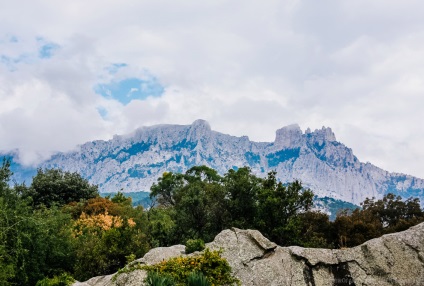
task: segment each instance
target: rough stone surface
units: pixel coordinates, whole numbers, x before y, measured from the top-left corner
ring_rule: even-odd
[[[144,257],[136,260],[132,263],[136,263],[138,262],[143,264],[150,265],[156,264],[164,260],[166,260],[172,257],[177,257],[182,255],[185,254],[185,246],[183,245],[173,245],[175,246],[167,247],[161,247],[155,248],[146,253]]]
[[[374,285],[383,286],[396,285],[401,286],[424,285],[424,222],[405,231],[376,238],[356,247],[347,249],[312,249],[297,247],[281,247],[263,237],[260,232],[253,230],[242,230],[234,228],[230,230],[225,230],[218,234],[213,242],[207,244],[206,246],[213,250],[221,249],[223,257],[227,259],[233,270],[234,275],[242,281],[242,285],[253,286],[299,286],[344,285],[369,286]],[[146,272],[138,270],[131,273],[121,274],[115,282],[111,281],[112,275],[96,277],[82,283],[77,281],[73,286],[104,286],[143,285]],[[179,245],[170,247],[153,249],[137,262],[147,264],[153,264],[171,257],[183,255],[184,246]]]
[[[339,142],[329,127],[303,133],[298,125],[294,124],[277,130],[274,142],[251,142],[247,136],[235,137],[211,130],[210,124],[203,120],[196,120],[192,125],[160,125],[140,128],[130,135],[116,136],[112,140],[87,142],[70,152],[56,154],[49,160],[37,167],[46,168],[58,168],[68,171],[77,172],[94,184],[98,185],[101,192],[107,192],[111,190],[121,190],[125,192],[148,191],[162,174],[169,171],[181,173],[194,166],[206,165],[224,174],[235,167],[249,166],[254,174],[263,177],[273,170],[277,171],[277,178],[283,182],[291,182],[296,179],[301,180],[304,186],[313,190],[318,197],[328,197],[358,204],[368,197],[382,198],[387,192],[393,192],[405,198],[416,197],[424,201],[424,180],[402,174],[390,173],[371,164],[360,162],[351,149]],[[14,168],[15,175],[29,173],[26,169],[21,170]],[[23,178],[28,183],[31,177]]]

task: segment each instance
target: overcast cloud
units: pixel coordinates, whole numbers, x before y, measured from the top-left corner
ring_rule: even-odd
[[[339,141],[350,147],[362,162],[368,161],[387,170],[406,173],[424,178],[424,16],[424,2],[411,0],[291,1],[154,1],[126,0],[56,1],[52,0],[12,1],[2,0],[0,13],[0,151],[19,150],[21,162],[32,165],[56,151],[67,151],[86,141],[111,138],[115,134],[125,134],[141,126],[162,123],[190,124],[199,117],[208,120],[214,130],[238,136],[245,135],[256,141],[273,141],[276,129],[297,122],[302,129],[331,127]]]

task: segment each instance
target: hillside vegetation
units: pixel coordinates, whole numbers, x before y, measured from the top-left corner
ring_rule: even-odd
[[[142,256],[152,247],[167,246],[180,243],[189,245],[193,250],[212,240],[221,230],[233,227],[259,230],[271,240],[283,246],[288,245],[335,248],[350,247],[386,233],[403,230],[424,220],[424,214],[417,199],[411,198],[405,201],[391,193],[380,200],[366,199],[360,209],[341,211],[334,221],[330,221],[328,215],[311,210],[314,195],[311,190],[303,188],[301,182],[297,181],[285,185],[277,180],[275,172],[270,172],[266,178],[260,178],[252,174],[249,168],[231,169],[222,177],[213,169],[203,166],[193,167],[184,174],[164,173],[151,188],[152,207],[145,209],[141,206],[133,207],[130,199],[119,192],[112,197],[100,197],[96,186],[90,184],[78,174],[51,169],[39,170],[29,186],[22,184],[10,185],[11,174],[9,161],[4,159],[0,169],[0,285],[56,285],[65,285],[74,278],[81,281],[94,276],[113,273],[130,261]]]

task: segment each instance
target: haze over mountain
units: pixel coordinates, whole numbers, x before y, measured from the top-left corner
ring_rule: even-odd
[[[276,130],[275,142],[252,142],[247,136],[237,137],[211,130],[210,124],[203,120],[197,120],[190,125],[158,125],[140,128],[128,135],[116,136],[111,140],[87,142],[71,152],[57,154],[39,166],[45,168],[60,168],[65,170],[78,172],[92,183],[97,184],[102,192],[122,191],[126,192],[141,191],[148,191],[151,185],[166,171],[183,172],[195,165],[208,165],[223,174],[232,168],[249,166],[256,175],[265,176],[270,170],[276,170],[278,178],[285,183],[298,179],[302,181],[303,185],[312,189],[320,197],[329,197],[357,204],[361,202],[367,197],[381,198],[385,193],[392,192],[406,198],[412,196],[424,199],[424,180],[400,173],[390,173],[369,163],[362,163],[356,158],[351,149],[336,140],[335,135],[329,127],[312,131],[308,129],[304,132],[295,124]],[[15,165],[15,173],[23,178],[22,169]]]

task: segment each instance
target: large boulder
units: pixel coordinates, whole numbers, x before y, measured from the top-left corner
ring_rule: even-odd
[[[233,270],[233,274],[241,280],[242,285],[269,286],[286,286],[353,285],[376,285],[380,286],[391,285],[407,286],[412,285],[424,285],[424,222],[403,232],[386,235],[366,242],[359,246],[347,249],[315,249],[296,247],[281,247],[265,238],[260,232],[253,230],[242,230],[234,228],[230,230],[225,230],[218,234],[213,242],[205,245],[212,250],[221,249],[223,257],[227,259]],[[73,286],[101,286],[142,285],[146,274],[144,271],[138,270],[133,272],[118,275],[116,280],[112,281],[112,275],[96,277],[84,282],[77,282]],[[184,255],[184,246],[179,245],[170,247],[153,249],[136,262],[144,264],[153,264],[172,257]]]

